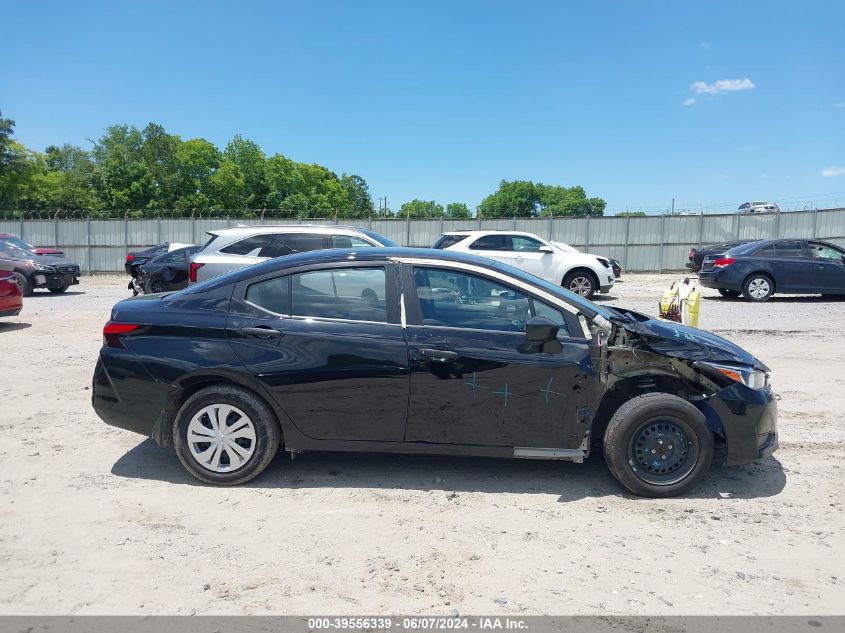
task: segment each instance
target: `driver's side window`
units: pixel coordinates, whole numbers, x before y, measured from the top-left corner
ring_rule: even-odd
[[[414,269],[414,278],[423,325],[509,332],[524,332],[526,322],[535,315],[552,319],[561,326],[560,335],[568,336],[563,314],[555,308],[532,298],[521,292],[510,287],[480,276],[453,270],[421,267]]]

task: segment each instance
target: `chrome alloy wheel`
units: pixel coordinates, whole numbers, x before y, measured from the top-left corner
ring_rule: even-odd
[[[217,473],[231,472],[238,469],[250,460],[256,449],[256,432],[254,424],[248,416],[238,408],[225,404],[213,404],[203,408],[195,414],[188,425],[186,439],[192,457],[204,468]]]
[[[568,290],[583,297],[589,296],[593,288],[592,280],[588,277],[580,274],[572,279],[569,284]]]
[[[748,293],[755,299],[764,299],[770,292],[770,285],[767,279],[761,278],[755,278],[748,284]]]

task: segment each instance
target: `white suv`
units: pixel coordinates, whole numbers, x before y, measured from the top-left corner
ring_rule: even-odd
[[[209,231],[210,238],[199,252],[190,259],[189,279],[191,283],[201,282],[227,272],[245,267],[272,258],[300,252],[337,248],[361,248],[398,246],[396,243],[368,229],[330,225],[252,225]]]
[[[776,213],[780,212],[778,205],[774,203],[761,201],[754,201],[750,202],[746,202],[740,205],[738,209],[738,213]]]
[[[564,287],[574,293],[589,298],[596,292],[608,292],[616,280],[609,260],[603,257],[567,250],[566,245],[550,242],[530,233],[511,231],[456,231],[446,233],[434,244],[434,248],[472,253],[505,263]]]

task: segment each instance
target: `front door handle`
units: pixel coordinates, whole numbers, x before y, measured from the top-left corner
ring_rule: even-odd
[[[253,336],[261,338],[277,338],[281,336],[281,332],[268,326],[260,326],[258,327],[244,327],[240,329],[241,334],[248,336]]]
[[[424,348],[420,350],[420,354],[424,357],[430,358],[437,361],[444,362],[458,359],[460,355],[456,352],[447,350]]]

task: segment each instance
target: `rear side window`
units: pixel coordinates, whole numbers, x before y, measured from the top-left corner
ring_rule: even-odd
[[[331,235],[330,238],[332,248],[370,248],[374,246],[371,243],[358,237],[346,235]]]
[[[510,241],[506,235],[488,235],[477,239],[468,247],[473,250],[483,250],[506,251],[511,250]]]
[[[300,233],[293,233],[289,234],[277,234],[273,236],[275,240],[282,244],[288,251],[288,253],[295,253],[326,249],[327,247],[327,241],[326,236],[318,234]]]
[[[800,242],[781,242],[775,244],[775,249],[778,257],[797,258],[808,256]]]
[[[268,245],[271,236],[264,234],[250,236],[225,247],[220,250],[221,253],[236,255],[258,255],[263,247]]]
[[[437,240],[433,246],[434,249],[446,249],[464,240],[467,236],[459,235],[444,235]]]
[[[292,275],[291,295],[292,299],[291,313],[295,316],[333,318],[360,321],[387,322],[385,268],[363,267],[321,270]]]
[[[246,293],[245,300],[264,309],[277,314],[290,314],[289,283],[289,276],[284,276],[263,281],[249,286]]]

